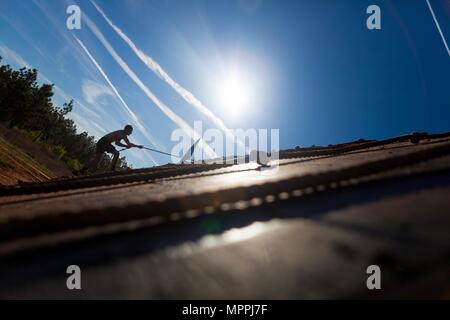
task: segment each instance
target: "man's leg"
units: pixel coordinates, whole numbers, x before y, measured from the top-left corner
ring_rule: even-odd
[[[117,162],[119,158],[120,153],[117,151],[116,151],[113,153],[113,157],[111,165],[111,170],[114,171],[116,167]]]
[[[100,162],[103,156],[103,153],[96,153],[96,155],[90,166],[91,169],[95,169],[96,171],[99,162]]]
[[[80,172],[83,174],[87,172],[87,170],[92,169],[97,169],[98,164],[102,158],[103,157],[103,153],[96,153],[96,155],[94,159],[89,162],[84,166]]]

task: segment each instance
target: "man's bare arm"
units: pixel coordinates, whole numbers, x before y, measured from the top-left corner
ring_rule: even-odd
[[[138,148],[143,148],[143,146],[134,144],[130,142],[128,138],[126,137],[122,140],[124,140],[126,144],[123,144],[119,141],[116,142],[116,145],[121,146],[127,148],[137,147]]]
[[[124,144],[119,141],[116,141],[115,143],[116,145],[121,147],[130,148],[131,146]]]

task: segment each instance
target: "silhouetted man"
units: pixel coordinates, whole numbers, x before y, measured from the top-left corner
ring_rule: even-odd
[[[116,165],[119,158],[119,153],[112,144],[114,141],[117,146],[128,148],[136,147],[143,149],[143,146],[134,144],[129,141],[128,136],[132,134],[134,128],[130,125],[126,125],[124,129],[115,131],[108,134],[103,137],[97,142],[96,147],[96,157],[79,172],[83,174],[89,169],[96,169],[98,164],[102,157],[105,152],[112,154],[113,158],[111,166],[111,170],[115,170]],[[121,143],[121,139],[125,141],[125,144]]]

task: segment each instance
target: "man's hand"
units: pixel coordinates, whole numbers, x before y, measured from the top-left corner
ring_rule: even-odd
[[[139,149],[143,149],[145,147],[143,145],[139,145],[137,146]]]

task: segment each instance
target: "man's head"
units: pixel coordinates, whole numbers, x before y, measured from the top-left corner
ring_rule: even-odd
[[[133,130],[133,127],[130,125],[126,125],[124,129],[125,133],[128,135],[132,134]]]

